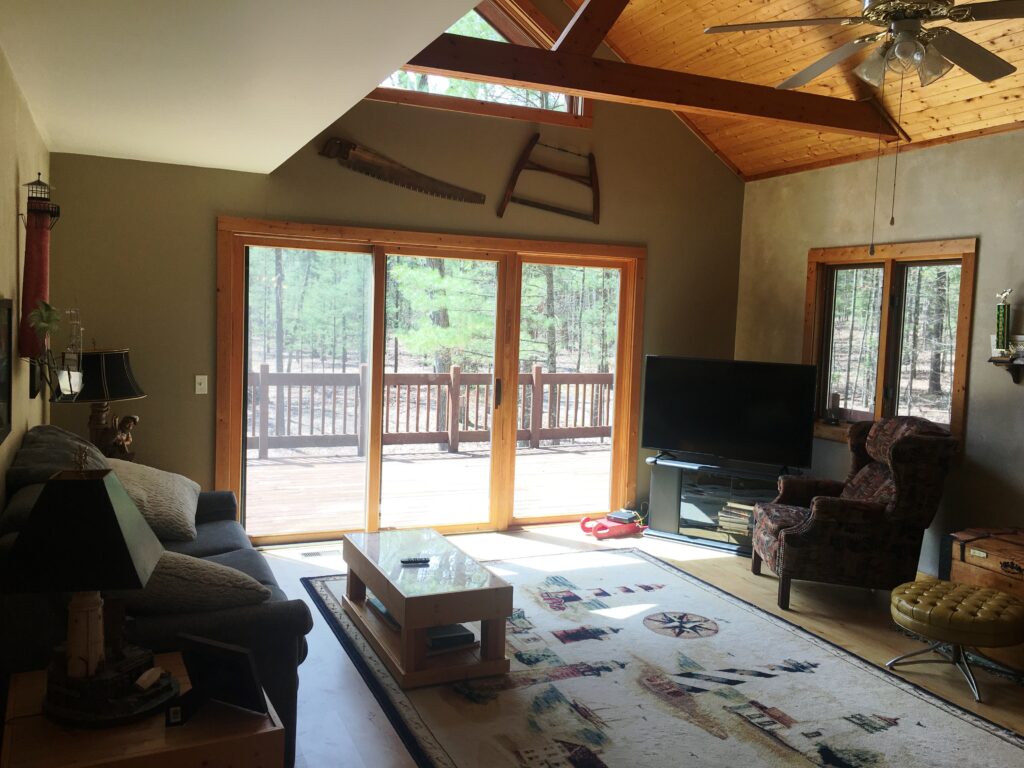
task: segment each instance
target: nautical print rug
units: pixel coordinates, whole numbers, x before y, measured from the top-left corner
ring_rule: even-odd
[[[485,564],[513,585],[515,613],[508,621],[507,649],[512,662],[509,676],[402,691],[341,609],[345,576],[305,578],[306,587],[379,700],[418,764],[450,768],[542,767],[661,766],[840,766],[850,768],[1024,765],[1024,738],[975,716],[795,626],[637,550],[606,550],[522,558]]]

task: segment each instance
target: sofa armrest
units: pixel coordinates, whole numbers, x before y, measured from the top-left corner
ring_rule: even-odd
[[[156,651],[173,650],[177,648],[179,634],[186,633],[243,646],[254,650],[261,646],[285,638],[294,638],[297,642],[312,629],[312,618],[306,603],[301,600],[274,600],[255,605],[208,612],[135,616],[129,625],[127,633],[132,641]]]
[[[230,521],[237,520],[237,504],[233,491],[208,491],[199,494],[196,512],[196,525],[201,524],[226,520]]]
[[[810,508],[813,498],[818,497],[838,497],[843,491],[844,483],[837,481],[789,475],[784,475],[779,478],[778,484],[779,494],[773,503]]]

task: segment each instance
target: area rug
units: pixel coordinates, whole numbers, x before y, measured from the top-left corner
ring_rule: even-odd
[[[573,553],[490,562],[485,565],[514,585],[514,614],[508,621],[507,647],[513,668],[508,676],[402,691],[343,612],[344,575],[302,580],[387,713],[418,764],[441,768],[655,766],[833,766],[847,768],[967,766],[1001,768],[1024,764],[1024,738],[942,700],[804,630],[635,549]]]

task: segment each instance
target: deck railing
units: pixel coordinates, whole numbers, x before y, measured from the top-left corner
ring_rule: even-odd
[[[264,363],[258,372],[248,373],[246,408],[246,445],[265,459],[270,448],[331,447],[356,446],[358,455],[365,455],[365,404],[369,402],[367,365],[352,373],[271,373]],[[460,443],[489,441],[494,391],[491,373],[463,373],[458,365],[446,373],[384,373],[383,445],[445,443],[449,452],[458,452]],[[613,409],[613,373],[545,373],[539,364],[530,372],[517,375],[517,439],[537,448],[541,440],[611,437]]]

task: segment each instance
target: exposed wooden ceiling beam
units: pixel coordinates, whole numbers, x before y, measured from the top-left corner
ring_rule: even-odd
[[[570,94],[600,100],[710,115],[736,115],[798,125],[823,131],[882,138],[887,141],[896,140],[897,133],[870,104],[800,92],[779,90],[770,87],[599,59],[558,51],[550,51],[444,33],[408,63],[408,69],[448,76]]]
[[[585,56],[592,56],[604,39],[630,0],[584,0],[553,46],[553,50]]]

